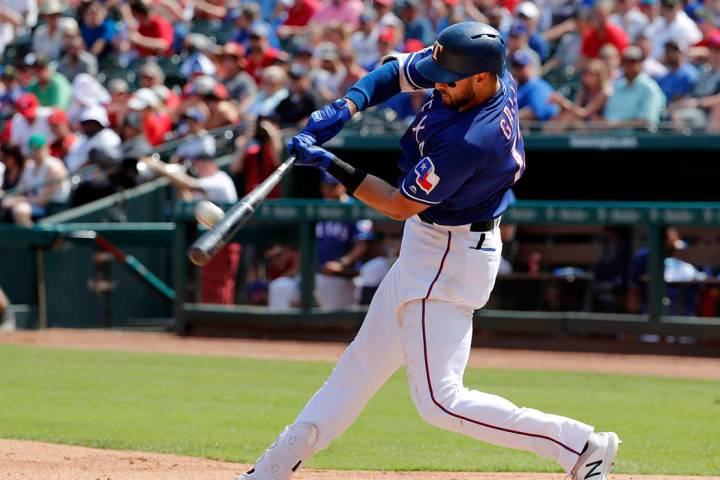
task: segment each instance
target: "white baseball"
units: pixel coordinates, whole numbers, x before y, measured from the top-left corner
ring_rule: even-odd
[[[225,213],[221,208],[209,201],[204,200],[199,202],[198,202],[194,208],[194,216],[197,222],[209,228],[211,228],[224,217]]]

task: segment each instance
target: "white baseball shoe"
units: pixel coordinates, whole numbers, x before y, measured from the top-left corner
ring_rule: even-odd
[[[591,434],[586,451],[580,456],[575,466],[569,473],[566,478],[573,480],[606,480],[613,465],[621,441],[615,432],[596,432]]]
[[[286,427],[273,444],[257,462],[251,470],[237,477],[236,480],[288,480],[315,451],[314,446],[318,439],[318,429],[313,423],[298,423]]]

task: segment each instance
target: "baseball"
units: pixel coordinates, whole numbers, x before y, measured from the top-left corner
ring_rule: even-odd
[[[196,204],[194,208],[194,216],[197,222],[209,228],[211,228],[224,217],[225,213],[221,208],[209,201],[203,200]]]

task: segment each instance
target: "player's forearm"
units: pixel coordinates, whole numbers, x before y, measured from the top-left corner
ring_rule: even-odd
[[[398,189],[392,186],[383,180],[372,175],[368,175],[354,192],[354,196],[367,205],[377,210],[392,219],[397,220],[405,220],[417,212],[409,212],[404,209],[401,202],[403,198]]]
[[[391,61],[374,70],[366,75],[352,86],[348,91],[345,97],[356,105],[359,111],[381,103],[387,100],[400,92],[399,69],[398,61]]]

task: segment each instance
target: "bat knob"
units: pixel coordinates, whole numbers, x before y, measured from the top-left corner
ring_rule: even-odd
[[[209,262],[212,257],[209,253],[199,248],[195,247],[191,247],[188,252],[188,255],[191,262],[197,266],[204,266]]]

